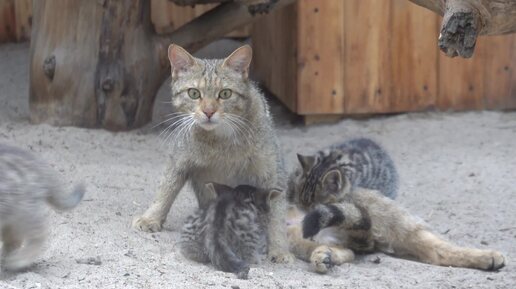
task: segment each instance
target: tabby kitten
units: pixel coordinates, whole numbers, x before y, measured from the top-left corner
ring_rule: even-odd
[[[313,157],[299,157],[301,168],[292,177],[289,183],[289,198],[297,207],[307,211],[306,215],[294,209],[290,212],[291,217],[303,221],[298,223],[291,222],[289,229],[289,239],[292,251],[300,258],[311,262],[317,272],[324,273],[333,265],[353,261],[355,252],[369,252],[378,251],[402,257],[410,257],[425,263],[446,266],[463,267],[487,270],[495,270],[505,266],[505,260],[502,254],[496,251],[461,247],[444,240],[433,233],[415,217],[411,215],[389,198],[396,195],[397,177],[392,161],[380,147],[370,140],[360,139],[350,141],[330,150]]]
[[[398,186],[398,174],[391,158],[379,145],[369,139],[360,138],[350,140],[323,150],[312,156],[297,155],[301,166],[297,168],[289,180],[289,189],[288,198],[291,203],[297,203],[307,208],[324,200],[338,201],[343,199],[348,193],[358,187],[366,188],[380,191],[384,195],[392,199],[396,197]]]
[[[171,87],[172,95],[171,102],[176,113],[172,114],[170,128],[165,130],[170,141],[170,155],[167,167],[158,192],[153,203],[141,217],[136,217],[132,226],[143,231],[151,232],[160,231],[170,209],[179,192],[187,182],[191,184],[200,207],[204,208],[214,197],[213,193],[205,188],[205,183],[214,182],[235,186],[243,183],[258,187],[285,188],[286,176],[283,162],[266,100],[263,95],[248,78],[249,67],[252,56],[252,49],[247,45],[238,49],[225,59],[197,59],[180,47],[172,44],[168,51],[171,67],[172,83]],[[272,261],[287,263],[293,261],[292,255],[288,252],[286,232],[285,216],[287,203],[284,194],[271,202],[270,224],[268,228],[269,256]]]
[[[181,251],[184,256],[195,261],[204,263],[211,262],[217,269],[237,274],[238,278],[247,279],[249,270],[249,263],[259,263],[261,255],[267,253],[267,239],[266,235],[267,221],[266,215],[270,210],[270,200],[275,198],[281,193],[277,190],[263,190],[247,185],[240,185],[235,188],[215,183],[208,183],[207,188],[219,196],[204,209],[200,209],[193,215],[188,218],[182,230],[181,243]]]
[[[6,145],[0,144],[0,232],[3,249],[1,261],[3,269],[14,271],[22,269],[29,266],[40,252],[46,236],[45,202],[58,210],[66,210],[74,208],[82,199],[85,192],[83,185],[79,185],[69,194],[63,192],[57,177],[51,168],[26,151]]]

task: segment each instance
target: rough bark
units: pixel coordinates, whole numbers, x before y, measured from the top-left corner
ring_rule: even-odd
[[[49,123],[54,125],[105,128],[111,130],[126,130],[139,127],[151,121],[155,96],[160,86],[169,73],[169,62],[167,58],[167,48],[170,43],[176,43],[191,51],[197,50],[210,42],[255,19],[248,11],[248,7],[238,2],[231,2],[220,5],[169,35],[157,36],[152,29],[149,0],[102,0],[96,1],[39,0],[34,2],[33,32],[31,41],[30,92],[31,121],[35,123]],[[273,8],[280,8],[296,0],[282,0]]]
[[[443,17],[439,39],[439,46],[441,50],[451,57],[458,56],[468,58],[472,56],[475,48],[476,40],[479,35],[494,35],[512,33],[516,32],[516,1],[512,0],[409,0],[416,4],[432,10]]]

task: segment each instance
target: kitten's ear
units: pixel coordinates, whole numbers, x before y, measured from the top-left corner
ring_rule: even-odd
[[[208,190],[217,196],[219,196],[225,193],[231,192],[234,190],[230,187],[222,184],[215,183],[211,182],[213,183],[206,183],[205,186]]]
[[[272,199],[273,200],[282,194],[282,190],[275,188],[273,189],[271,189],[268,193],[268,197],[267,199],[269,203]]]
[[[299,154],[297,154],[297,157],[304,171],[308,171],[311,167],[312,168],[315,163],[316,159],[316,157],[314,156],[306,156]]]
[[[230,56],[228,56],[223,62],[222,66],[229,68],[237,72],[242,74],[243,78],[248,78],[249,67],[252,59],[252,49],[249,45],[245,45],[235,50]]]
[[[176,78],[181,73],[186,71],[195,65],[195,60],[192,55],[189,54],[186,50],[179,46],[172,43],[168,48],[168,56],[171,66],[172,78]]]
[[[322,180],[323,184],[323,187],[327,190],[332,193],[338,193],[342,187],[342,181],[343,183],[342,175],[340,171],[336,169],[335,169],[328,172],[324,175]]]

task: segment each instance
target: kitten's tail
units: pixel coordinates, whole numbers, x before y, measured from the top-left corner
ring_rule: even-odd
[[[78,205],[82,200],[85,193],[85,187],[82,183],[75,186],[72,192],[68,194],[65,193],[61,190],[57,188],[50,192],[47,198],[48,203],[58,210],[68,210],[72,209]]]
[[[209,251],[209,256],[212,263],[217,269],[227,272],[231,272],[237,274],[238,278],[243,279],[247,279],[249,270],[250,269],[249,264],[237,256],[229,246],[222,240],[218,240],[217,238],[213,238],[214,245],[210,246],[207,246]]]

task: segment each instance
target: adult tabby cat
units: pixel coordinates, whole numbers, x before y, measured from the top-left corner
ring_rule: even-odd
[[[59,181],[52,168],[42,162],[26,151],[6,145],[0,144],[0,234],[3,245],[1,264],[4,269],[14,271],[22,269],[30,265],[41,251],[47,235],[46,226],[46,205],[48,204],[59,210],[73,209],[82,199],[85,192],[83,185],[79,185],[70,193],[63,192]]]
[[[169,48],[168,53],[171,66],[172,84],[172,105],[176,112],[172,117],[174,129],[167,168],[154,202],[141,217],[137,217],[133,222],[133,227],[145,231],[152,232],[160,230],[177,195],[186,182],[190,182],[200,207],[204,208],[215,196],[205,188],[205,183],[214,182],[235,186],[242,184],[270,188],[284,188],[286,183],[286,175],[283,162],[267,104],[263,95],[247,77],[252,56],[251,46],[242,46],[225,59],[197,59],[180,47],[172,44]],[[294,261],[288,250],[285,219],[286,199],[283,194],[271,203],[269,234],[269,256],[272,261],[284,263]]]
[[[217,198],[205,209],[200,209],[193,215],[188,218],[183,228],[181,238],[181,251],[184,256],[195,261],[205,263],[211,262],[217,269],[237,274],[238,278],[247,279],[250,263],[258,263],[262,255],[267,252],[267,214],[270,210],[270,201],[281,194],[277,189],[265,190],[246,185],[241,185],[235,188],[215,183],[208,183],[207,188],[216,194]]]
[[[307,214],[292,208],[290,218],[299,222],[291,222],[289,229],[289,239],[292,251],[297,257],[311,262],[318,272],[324,273],[333,265],[353,261],[355,252],[368,252],[379,251],[402,257],[410,257],[425,263],[445,266],[464,267],[488,270],[497,270],[505,265],[504,257],[497,251],[460,247],[442,239],[427,229],[424,225],[389,198],[396,194],[397,182],[397,175],[392,161],[382,148],[369,139],[358,139],[341,144],[320,152],[314,156],[298,156],[301,166],[290,177],[288,190],[289,200]]]

